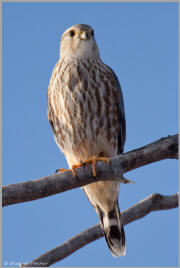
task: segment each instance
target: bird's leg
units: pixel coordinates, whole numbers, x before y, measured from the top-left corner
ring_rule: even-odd
[[[76,169],[77,168],[83,166],[89,166],[87,165],[92,164],[92,168],[93,176],[96,177],[96,162],[101,161],[108,163],[110,162],[110,159],[105,157],[95,157],[97,156],[93,157],[83,162],[81,162],[78,164],[72,165],[72,172],[74,176],[77,176]]]

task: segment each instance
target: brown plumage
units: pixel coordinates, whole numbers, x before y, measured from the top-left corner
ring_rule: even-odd
[[[60,47],[60,58],[53,71],[49,85],[48,92],[48,118],[52,128],[56,142],[59,147],[64,154],[70,168],[93,157],[111,157],[123,152],[126,131],[124,109],[123,98],[119,82],[111,68],[104,64],[100,58],[98,49],[94,37],[93,29],[87,25],[79,24],[71,27],[63,34]],[[83,187],[85,193],[98,214],[106,240],[111,251],[114,256],[125,255],[125,237],[123,227],[120,218],[120,213],[118,204],[119,182],[97,182]]]

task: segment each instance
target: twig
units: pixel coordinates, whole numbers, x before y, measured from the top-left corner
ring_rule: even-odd
[[[2,188],[2,205],[5,206],[34,200],[42,198],[76,188],[81,187],[87,184],[98,181],[107,180],[119,180],[125,183],[122,177],[122,173],[124,173],[142,166],[158,161],[165,159],[178,159],[178,135],[174,135],[162,138],[150,144],[140,148],[118,156],[111,158],[110,164],[106,164],[102,162],[98,162],[96,166],[97,178],[94,178],[92,175],[91,167],[82,167],[77,169],[78,177],[74,178],[71,171],[51,175],[38,179],[15,184],[7,185]]]
[[[63,259],[84,246],[104,236],[103,235],[100,225],[98,224],[84,231],[73,237],[67,241],[63,244],[45,253],[37,258],[31,262],[27,264],[23,264],[20,266],[29,267],[47,267]],[[128,209],[122,212],[122,220],[124,225],[128,224],[143,217],[153,211],[160,210],[165,210],[174,208],[178,207],[178,193],[170,196],[165,196],[158,194],[154,194],[139,202]]]

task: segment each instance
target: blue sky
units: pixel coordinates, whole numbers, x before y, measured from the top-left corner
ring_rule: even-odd
[[[125,152],[147,144],[162,137],[178,133],[177,118],[178,104],[177,39],[178,3],[170,3],[3,3],[3,79],[2,84],[3,102],[3,185],[21,182],[41,177],[52,173],[58,168],[68,168],[66,161],[56,145],[47,119],[46,104],[47,89],[52,70],[59,57],[59,44],[62,33],[73,24],[82,23],[91,25],[94,29],[102,60],[115,71],[120,81],[124,97],[127,125],[127,137]],[[20,262],[28,262],[45,252],[57,246],[78,233],[98,223],[98,217],[81,189],[77,189],[39,200],[10,206],[3,208],[3,265]],[[113,258],[109,251],[104,238],[90,244],[53,266],[178,266],[178,214],[176,209],[166,211],[154,212],[140,220],[125,226],[127,245],[127,253],[125,257]],[[126,174],[127,178],[134,180],[135,184],[121,185],[119,200],[121,211],[153,193],[158,193],[169,195],[176,193],[178,189],[177,160],[165,160],[138,169]]]

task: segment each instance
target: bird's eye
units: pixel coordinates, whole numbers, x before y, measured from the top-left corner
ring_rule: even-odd
[[[73,30],[72,29],[69,33],[69,36],[72,37],[75,35],[75,31]]]
[[[94,38],[94,30],[92,30],[91,34]]]

